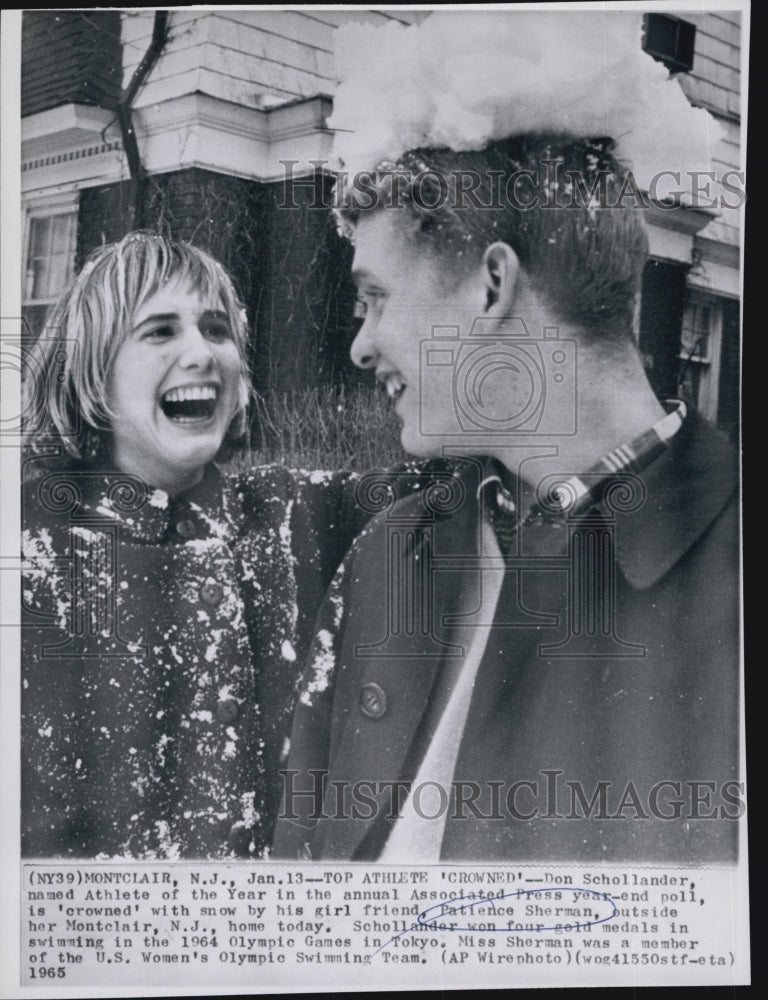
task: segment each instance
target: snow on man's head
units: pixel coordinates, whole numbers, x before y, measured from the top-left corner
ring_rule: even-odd
[[[642,49],[642,14],[631,11],[499,10],[495,11],[435,11],[417,25],[388,24],[382,27],[356,23],[341,26],[336,33],[336,72],[340,81],[329,125],[335,130],[334,151],[345,171],[370,170],[386,159],[395,160],[406,150],[421,147],[448,147],[457,151],[482,148],[490,142],[510,136],[548,132],[583,138],[610,137],[616,142],[619,159],[630,164],[641,187],[661,171],[709,170],[711,151],[722,133],[707,111],[691,107],[676,78]]]

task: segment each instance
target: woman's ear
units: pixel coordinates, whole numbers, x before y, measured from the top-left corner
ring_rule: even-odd
[[[486,248],[482,263],[483,276],[486,286],[486,313],[501,318],[510,315],[516,297],[520,275],[520,264],[518,256],[508,244],[501,242],[495,242]]]

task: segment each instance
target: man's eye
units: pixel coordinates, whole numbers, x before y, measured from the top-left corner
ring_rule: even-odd
[[[385,292],[375,291],[369,291],[357,295],[356,300],[354,314],[355,318],[363,320],[367,317],[370,310],[380,311],[384,304],[386,296]]]

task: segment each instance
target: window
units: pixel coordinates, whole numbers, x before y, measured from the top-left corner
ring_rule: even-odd
[[[77,231],[77,205],[71,203],[45,209],[39,207],[30,209],[27,218],[27,232],[22,295],[22,311],[28,335],[37,336],[43,328],[48,311],[72,278],[74,269]]]
[[[724,299],[721,338],[720,367],[717,407],[717,419],[718,425],[736,444],[740,431],[740,309],[738,300]]]
[[[737,301],[715,296],[692,293],[684,312],[678,360],[678,396],[696,408],[705,417],[729,433],[733,431],[738,421],[739,330]]]
[[[708,385],[711,368],[710,350],[713,331],[713,320],[714,304],[706,301],[700,302],[693,301],[689,304],[684,314],[681,335],[678,382],[680,396],[701,410]]]
[[[667,14],[656,13],[644,15],[643,49],[655,59],[664,63],[671,73],[688,72],[693,68],[696,27],[692,23]]]
[[[66,285],[72,275],[73,254],[77,214],[70,212],[65,214],[32,218],[30,222],[30,235],[27,259],[25,301],[49,301],[55,298]]]

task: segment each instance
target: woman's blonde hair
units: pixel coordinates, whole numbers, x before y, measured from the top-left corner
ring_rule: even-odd
[[[225,270],[214,258],[198,248],[154,234],[133,231],[118,242],[96,249],[53,309],[31,355],[23,386],[24,441],[27,448],[37,452],[36,445],[61,445],[70,457],[90,462],[102,450],[104,433],[109,431],[112,419],[106,385],[117,353],[131,328],[133,316],[146,300],[170,281],[188,284],[203,297],[221,300],[241,361],[239,404],[221,451],[244,445],[247,435],[247,411],[251,390],[247,352],[247,329],[245,311]]]

